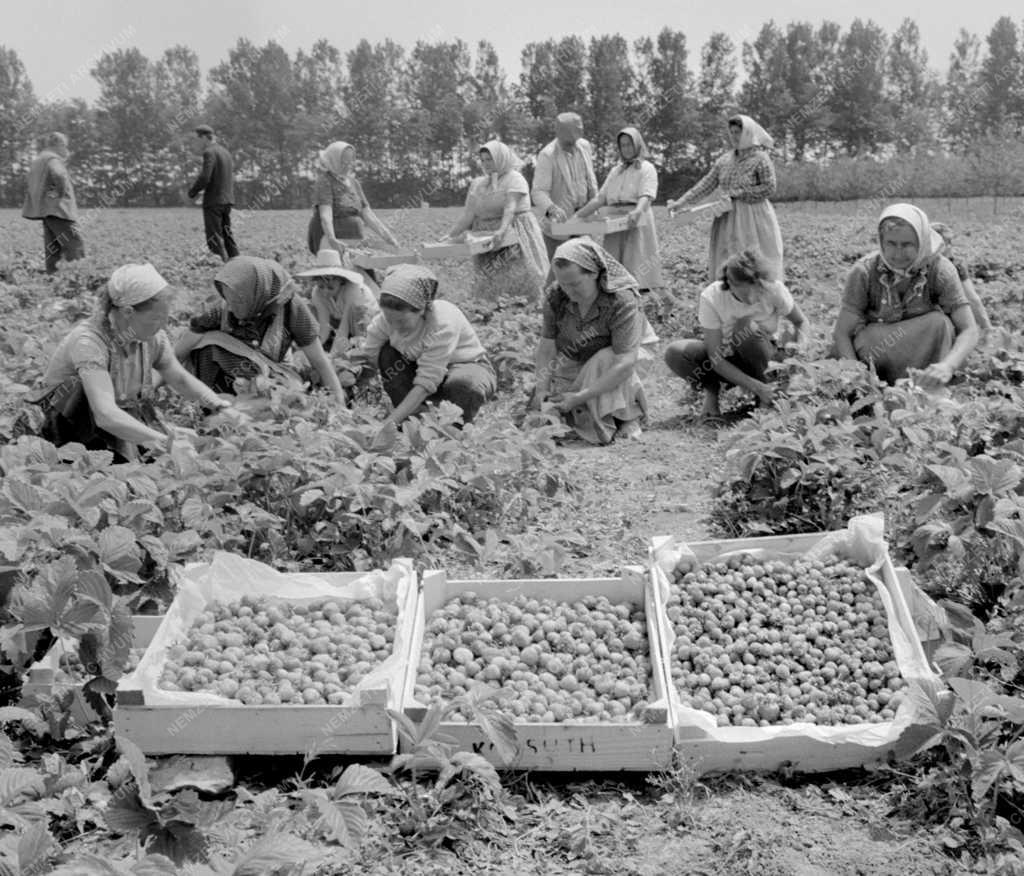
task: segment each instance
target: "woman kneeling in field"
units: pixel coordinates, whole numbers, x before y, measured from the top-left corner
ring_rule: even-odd
[[[637,371],[649,363],[657,337],[641,309],[637,280],[610,254],[588,238],[574,238],[557,247],[553,260],[555,281],[548,289],[544,300],[542,336],[537,349],[535,407],[549,400],[567,419],[581,438],[593,444],[607,444],[617,436],[628,438],[640,435],[640,420],[647,410],[646,396]]]
[[[381,285],[380,312],[369,324],[363,345],[351,354],[350,380],[354,382],[360,371],[379,372],[382,384],[394,407],[384,422],[398,424],[419,411],[425,403],[451,402],[463,410],[463,423],[472,422],[481,407],[496,391],[496,376],[473,327],[460,309],[449,301],[437,300],[438,281],[433,272],[423,266],[404,264],[389,268]]]
[[[944,241],[932,228],[924,212],[908,203],[888,206],[879,219],[879,251],[861,259],[848,274],[841,310],[833,332],[839,357],[859,360],[874,368],[881,379],[890,384],[915,372],[916,381],[925,389],[935,389],[949,382],[955,370],[961,366],[979,340],[979,330],[954,266],[940,253]]]
[[[698,316],[705,340],[675,341],[666,349],[665,360],[670,369],[704,392],[704,401],[701,416],[704,421],[720,418],[719,396],[723,382],[749,390],[756,396],[759,405],[771,404],[775,390],[766,380],[768,363],[779,356],[780,347],[802,344],[806,335],[806,319],[784,283],[768,279],[775,274],[773,265],[756,250],[746,250],[729,258],[724,264],[720,280],[704,289],[700,298]],[[777,342],[780,318],[785,318],[793,325],[794,332]]]
[[[303,384],[298,374],[283,362],[294,344],[300,349],[318,374],[322,383],[342,405],[346,403],[345,394],[319,339],[319,327],[307,304],[294,295],[295,285],[288,273],[276,262],[262,258],[239,256],[228,261],[215,275],[214,284],[224,302],[191,319],[189,327],[175,347],[176,356],[207,385],[219,392],[235,393],[235,378],[252,378],[258,375],[273,376],[296,385]]]
[[[45,418],[40,434],[58,446],[74,441],[94,450],[112,450],[118,463],[138,458],[139,447],[166,450],[170,439],[160,426],[153,403],[154,371],[175,391],[212,409],[230,408],[230,403],[216,396],[209,388],[186,372],[175,357],[164,329],[169,315],[173,290],[151,264],[127,264],[115,270],[99,298],[95,315],[74,327],[61,341],[42,379],[43,388],[28,399],[41,406]]]

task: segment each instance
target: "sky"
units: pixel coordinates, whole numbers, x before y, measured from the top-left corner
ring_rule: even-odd
[[[686,33],[692,64],[698,63],[700,46],[716,29],[726,32],[738,46],[753,39],[763,23],[770,19],[781,25],[802,19],[817,24],[827,17],[846,29],[855,17],[873,20],[891,34],[913,8],[886,0],[865,0],[841,7],[798,0],[781,4],[762,0],[719,2],[684,0],[628,0],[613,4],[592,0],[517,0],[511,3],[445,0],[276,0],[36,0],[32,2],[5,2],[0,20],[0,44],[17,51],[39,98],[96,98],[99,89],[88,71],[102,52],[135,46],[153,61],[172,45],[185,43],[197,52],[203,74],[227,57],[228,50],[243,36],[260,45],[273,38],[292,54],[324,37],[345,53],[364,37],[374,43],[389,37],[409,49],[421,38],[429,42],[461,38],[473,47],[480,38],[491,40],[510,79],[518,76],[520,50],[529,42],[575,34],[584,38],[618,32],[631,41],[669,27]],[[984,38],[1000,15],[1009,15],[1020,24],[1020,3],[975,0],[971,3],[929,4],[927,19],[917,18],[931,67],[945,72],[954,39],[962,27]]]

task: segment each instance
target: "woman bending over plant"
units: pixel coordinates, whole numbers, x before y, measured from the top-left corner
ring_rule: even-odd
[[[767,379],[768,364],[788,347],[802,347],[806,337],[806,318],[783,282],[769,279],[773,274],[773,266],[756,250],[748,249],[729,258],[723,266],[720,279],[703,290],[699,302],[698,317],[705,339],[672,342],[665,352],[665,362],[672,371],[702,391],[704,396],[701,418],[707,422],[721,417],[719,398],[723,382],[753,392],[759,405],[772,404],[775,389]],[[793,330],[780,336],[779,325],[782,318],[790,322]]]

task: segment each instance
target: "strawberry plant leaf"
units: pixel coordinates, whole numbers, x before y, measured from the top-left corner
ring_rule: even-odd
[[[116,739],[117,747],[129,769],[135,781],[139,796],[144,806],[152,807],[152,792],[150,784],[148,767],[145,756],[139,747],[128,738],[118,735]]]
[[[110,804],[104,811],[104,818],[109,830],[119,834],[128,834],[137,833],[142,841],[152,832],[160,829],[160,821],[155,811],[144,804],[136,791],[129,793],[118,793],[114,795]]]
[[[44,823],[39,823],[29,827],[18,839],[17,852],[19,871],[22,875],[36,872],[42,872],[53,853],[60,848]]]
[[[107,527],[99,533],[98,539],[99,557],[105,567],[116,574],[121,573],[135,576],[141,568],[142,561],[141,554],[137,545],[134,532],[126,527],[116,525]]]
[[[24,799],[34,799],[45,792],[45,779],[36,769],[21,767],[10,767],[0,770],[0,806],[9,807]]]
[[[381,773],[376,770],[361,764],[351,764],[344,771],[333,789],[334,798],[355,794],[382,794],[387,795],[400,793]]]
[[[283,868],[298,868],[304,865],[316,867],[324,858],[324,853],[308,842],[290,833],[274,833],[261,838],[235,861],[230,872],[231,876],[264,876],[264,874],[279,872]]]

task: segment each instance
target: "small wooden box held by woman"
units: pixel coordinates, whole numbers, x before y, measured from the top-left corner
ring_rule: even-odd
[[[775,211],[768,199],[776,190],[776,174],[769,153],[774,141],[760,125],[747,115],[735,115],[728,120],[728,129],[733,149],[719,157],[706,175],[680,198],[667,204],[670,210],[688,207],[719,189],[724,193],[725,208],[712,222],[709,251],[709,272],[712,279],[720,276],[722,267],[731,255],[749,249],[757,249],[767,263],[770,280],[783,280],[783,243]]]
[[[658,191],[657,174],[653,164],[647,160],[647,148],[639,131],[633,127],[626,127],[619,132],[616,139],[620,160],[609,172],[597,195],[575,214],[575,218],[584,219],[600,209],[600,216],[628,216],[631,227],[627,230],[605,235],[601,246],[633,276],[641,290],[656,290],[664,287],[656,228],[651,207]]]
[[[834,328],[835,349],[840,357],[859,360],[873,367],[881,379],[889,383],[913,375],[922,388],[935,389],[948,383],[956,369],[962,365],[979,339],[979,330],[954,266],[939,253],[944,243],[940,235],[932,229],[924,212],[911,204],[896,204],[884,209],[879,221],[879,251],[862,258],[851,270],[847,278],[841,310]]]
[[[462,409],[464,423],[472,422],[481,407],[496,392],[496,376],[474,329],[460,309],[449,301],[437,300],[438,280],[431,270],[417,265],[397,265],[387,270],[382,284],[380,302],[381,313],[370,322],[363,345],[349,356],[353,367],[350,381],[354,381],[360,369],[379,373],[382,385],[393,405],[393,411],[384,421],[397,424],[420,410],[424,404],[448,401]]]
[[[593,444],[607,444],[617,436],[628,438],[640,435],[640,420],[647,411],[646,395],[638,374],[651,360],[657,337],[640,307],[637,281],[622,265],[588,237],[571,239],[557,247],[553,263],[556,279],[547,291],[544,303],[542,336],[537,349],[534,406],[539,408],[546,399],[561,411],[580,437]]]
[[[175,391],[212,409],[231,407],[229,402],[216,396],[208,387],[186,372],[176,358],[164,330],[169,314],[173,290],[151,264],[129,264],[116,269],[99,297],[95,314],[88,320],[75,326],[60,342],[43,377],[41,390],[28,398],[41,406],[44,420],[40,435],[58,446],[76,441],[89,449],[113,451],[117,462],[137,459],[140,447],[164,450],[171,439],[160,429],[153,403],[154,371]]]
[[[295,386],[303,385],[301,378],[285,361],[293,345],[298,347],[320,377],[321,383],[344,405],[346,399],[338,378],[320,343],[318,324],[305,301],[295,296],[295,284],[283,267],[273,260],[240,255],[226,263],[214,276],[214,284],[224,302],[191,319],[189,327],[175,346],[175,354],[201,381],[219,392],[235,393],[235,378],[250,379],[258,375],[273,376]]]
[[[676,374],[691,382],[695,388],[703,391],[704,398],[701,416],[706,422],[720,417],[719,395],[723,383],[747,389],[757,397],[759,404],[770,404],[773,399],[773,387],[766,379],[768,364],[779,355],[779,347],[789,344],[801,345],[806,337],[806,319],[784,283],[770,280],[771,268],[758,252],[749,250],[733,256],[723,266],[720,279],[703,290],[700,298],[698,316],[705,339],[672,342],[664,353],[666,364]],[[781,318],[788,320],[795,329],[793,336],[780,344],[776,340]]]
[[[504,294],[531,299],[537,299],[549,268],[549,263],[539,221],[532,211],[528,184],[518,169],[522,163],[511,148],[494,139],[481,147],[478,153],[484,175],[473,180],[469,188],[463,212],[451,230],[442,240],[448,242],[461,240],[468,230],[480,235],[493,233],[494,247],[488,252],[474,256],[474,292],[480,297],[492,299]]]

